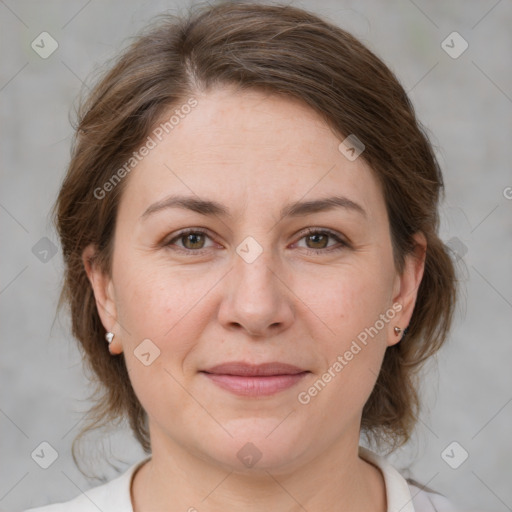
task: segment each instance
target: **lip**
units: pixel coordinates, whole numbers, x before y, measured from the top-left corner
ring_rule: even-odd
[[[242,362],[231,362],[218,365],[201,372],[211,381],[218,386],[234,394],[241,396],[269,396],[289,388],[298,383],[309,371],[305,370],[293,365],[277,362],[272,362],[255,365]]]
[[[204,371],[211,374],[218,374],[238,376],[264,376],[287,375],[292,375],[307,371],[291,364],[276,362],[272,362],[257,364],[246,363],[242,361],[235,361],[214,366]]]

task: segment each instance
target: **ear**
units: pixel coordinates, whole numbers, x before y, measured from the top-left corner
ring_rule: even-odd
[[[393,293],[393,304],[399,304],[402,306],[399,313],[392,322],[392,327],[388,341],[389,346],[393,345],[399,342],[403,336],[403,332],[398,335],[394,334],[394,327],[399,327],[403,330],[409,325],[414,309],[416,302],[418,290],[423,276],[424,271],[427,243],[424,233],[419,232],[413,235],[415,246],[413,252],[406,255],[402,273],[396,276]]]
[[[119,341],[120,329],[117,329],[117,311],[114,292],[114,288],[112,280],[95,262],[96,248],[93,243],[85,248],[82,254],[82,259],[85,270],[92,287],[94,293],[97,310],[103,325],[107,332],[112,332],[118,335],[118,339],[114,338],[109,347],[111,354],[118,354],[122,352],[122,347]]]

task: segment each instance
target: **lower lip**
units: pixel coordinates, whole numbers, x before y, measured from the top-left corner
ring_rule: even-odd
[[[251,377],[220,374],[213,374],[202,372],[213,382],[220,387],[240,396],[268,396],[289,388],[298,383],[308,372],[302,372],[297,374],[265,376],[257,376]]]

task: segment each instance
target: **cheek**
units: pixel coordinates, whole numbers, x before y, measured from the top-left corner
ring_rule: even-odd
[[[336,404],[341,415],[358,413],[369,396],[375,383],[387,345],[386,340],[392,321],[391,314],[385,315],[391,309],[389,301],[391,296],[392,274],[381,259],[381,266],[371,264],[347,266],[333,270],[331,275],[317,275],[315,293],[311,293],[311,287],[306,286],[309,279],[296,282],[300,290],[298,296],[307,298],[303,301],[319,320],[313,323],[318,327],[312,333],[321,356],[322,366],[318,368],[316,384],[304,391],[303,399],[306,403],[311,398],[314,410],[318,411]]]
[[[149,261],[149,257],[147,261],[120,261],[117,278],[116,299],[118,318],[129,334],[130,344],[136,344],[146,338],[153,340],[161,349],[171,347],[174,355],[187,352],[194,339],[198,337],[208,319],[204,309],[208,303],[208,294],[220,277],[210,272],[201,272],[191,267],[178,268]]]
[[[201,298],[208,292],[206,284],[200,279],[194,279],[174,269],[153,264],[145,266],[141,263],[131,265],[125,264],[117,276],[118,282],[122,283],[116,290],[116,299],[119,321],[128,333],[123,336],[123,351],[133,388],[144,408],[151,415],[158,414],[159,409],[170,410],[186,402],[188,396],[176,381],[182,381],[182,369],[184,362],[193,349],[204,327],[207,315],[197,314],[204,307]],[[146,358],[147,366],[144,361],[144,353],[151,354]]]
[[[170,328],[173,317],[179,307],[178,301],[172,289],[164,280],[160,279],[160,275],[154,272],[146,272],[139,268],[138,272],[131,272],[126,268],[119,279],[120,285],[117,289],[120,293],[116,294],[117,312],[120,323],[125,326],[132,338],[137,339],[141,337],[156,338],[160,337],[162,332],[166,325]]]
[[[338,341],[332,346],[340,348],[367,328],[372,327],[379,318],[391,305],[389,301],[391,296],[392,286],[391,272],[386,272],[370,265],[353,265],[340,268],[333,268],[329,273],[319,274],[315,277],[301,277],[296,280],[296,286],[297,294],[317,317],[322,321],[317,323],[325,328],[326,340],[329,336]],[[313,288],[310,283],[316,283]]]

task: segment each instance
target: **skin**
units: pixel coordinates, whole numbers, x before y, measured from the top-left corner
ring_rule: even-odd
[[[392,327],[409,325],[424,267],[425,238],[418,233],[416,254],[407,256],[402,274],[395,269],[385,202],[377,180],[362,157],[350,162],[338,149],[340,141],[318,114],[298,101],[252,91],[239,92],[225,86],[196,96],[199,104],[128,175],[118,211],[111,277],[89,263],[94,247],[86,248],[83,258],[104,327],[116,335],[109,349],[113,355],[123,352],[133,387],[149,417],[152,457],[133,477],[132,500],[135,512],[154,510],[230,510],[267,511],[386,510],[385,487],[381,471],[357,456],[362,411],[376,380],[386,348],[401,340]],[[241,397],[219,388],[199,371],[220,363],[238,360],[255,363],[278,361],[293,364],[311,372],[298,384],[268,397]],[[306,406],[298,402],[297,394],[308,389],[350,346],[357,336],[395,304],[402,308]],[[278,220],[282,206],[290,202],[330,197],[334,191],[363,207],[365,215],[347,207]],[[168,208],[141,218],[148,207],[174,193],[221,202],[232,216],[203,215],[186,209]],[[143,339],[151,339],[161,354],[147,367],[133,353]],[[254,238],[264,251],[250,264],[235,251],[248,235]],[[247,468],[236,454],[249,441],[261,451],[261,460]],[[180,229],[205,227],[209,234],[191,240],[176,236]],[[349,245],[343,245],[330,236],[308,237],[305,228],[330,229]]]

